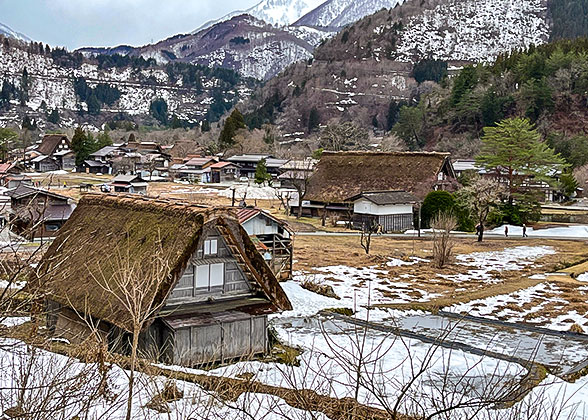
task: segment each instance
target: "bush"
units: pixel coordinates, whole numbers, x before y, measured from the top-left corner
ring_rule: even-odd
[[[431,191],[426,197],[422,205],[421,218],[422,226],[426,228],[430,227],[430,223],[434,217],[441,213],[450,213],[454,211],[455,207],[455,201],[453,195],[446,191]]]

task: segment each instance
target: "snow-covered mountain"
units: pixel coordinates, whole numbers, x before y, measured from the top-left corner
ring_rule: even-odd
[[[300,25],[340,28],[349,24],[355,22],[384,8],[390,9],[401,3],[405,0],[328,0],[318,7],[300,18],[295,24]]]
[[[28,42],[32,41],[30,38],[23,34],[19,32],[15,31],[6,25],[0,23],[0,34],[5,36],[23,41],[27,41]]]
[[[499,54],[548,42],[552,31],[551,17],[548,0],[406,0],[402,5],[375,13],[347,26],[315,51],[312,64],[300,63],[289,67],[262,87],[243,108],[248,112],[270,102],[276,93],[285,100],[278,105],[282,112],[274,119],[285,132],[300,132],[306,129],[311,109],[315,109],[324,124],[342,121],[353,121],[366,127],[374,125],[384,126],[391,101],[410,100],[419,87],[412,74],[413,65],[427,57],[447,61],[450,67],[458,67],[468,63],[493,61]],[[328,23],[316,21],[311,22],[304,19],[305,23]],[[344,0],[337,0],[341,6]],[[362,1],[351,0],[355,4]]]
[[[270,24],[278,27],[291,25],[303,16],[321,5],[326,0],[263,0],[254,6],[246,10],[235,11],[228,14],[219,19],[208,22],[193,32],[193,34],[221,22],[229,20],[238,15],[247,14],[264,21]]]
[[[151,58],[162,64],[170,62],[185,62],[212,67],[222,67],[236,70],[243,76],[263,80],[271,78],[292,63],[312,57],[312,53],[322,40],[335,34],[334,33],[304,26],[287,27],[276,27],[249,15],[239,15],[193,34],[175,36],[157,43],[138,48],[118,47],[107,49],[86,48],[79,51],[86,55],[94,54],[118,54],[140,56],[146,59]]]
[[[241,80],[230,72],[193,68],[181,69],[174,73],[163,67],[152,65],[148,66],[136,65],[131,61],[126,65],[108,65],[89,58],[77,63],[74,55],[60,52],[54,54],[32,48],[28,43],[15,41],[7,45],[0,43],[0,91],[6,84],[9,88],[9,100],[0,111],[0,126],[20,124],[26,115],[35,120],[41,128],[47,127],[47,112],[57,108],[60,115],[60,127],[70,127],[83,123],[98,127],[107,122],[122,116],[133,121],[149,123],[150,105],[156,99],[166,100],[170,117],[174,115],[183,120],[193,123],[206,119],[211,105],[215,102],[214,95],[221,94],[223,104],[232,104],[249,95],[254,85],[250,80]],[[81,99],[78,83],[82,78],[90,89],[96,89],[98,85],[116,92],[118,98],[110,103],[101,103],[100,112],[89,115],[84,111],[89,111],[87,101]],[[25,68],[30,78],[25,105],[21,105],[18,94]]]

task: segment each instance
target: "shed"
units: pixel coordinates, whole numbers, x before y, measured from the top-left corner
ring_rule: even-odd
[[[257,248],[264,257],[274,273],[281,280],[286,281],[292,279],[293,252],[293,239],[294,235],[293,231],[289,228],[287,223],[260,209],[254,208],[241,208],[238,212],[239,221],[256,245]]]
[[[77,342],[87,339],[91,333],[83,319],[91,319],[112,350],[124,351],[133,327],[132,317],[113,293],[129,294],[125,287],[118,287],[121,276],[135,278],[134,287],[142,297],[143,308],[149,308],[151,314],[141,333],[140,350],[142,356],[166,362],[188,366],[243,358],[268,351],[267,315],[278,311],[291,309],[291,304],[274,275],[238,221],[233,210],[226,208],[213,209],[179,202],[124,196],[87,194],[44,256],[37,269],[29,279],[28,290],[45,299],[49,311],[48,326],[56,336]],[[118,292],[105,292],[109,286]]]
[[[412,194],[405,191],[380,191],[378,192],[364,192],[348,199],[349,202],[353,203],[353,216],[352,223],[354,229],[362,229],[379,226],[383,232],[399,232],[414,228],[414,207],[419,201],[417,197]]]
[[[111,184],[115,192],[127,193],[136,194],[143,194],[147,192],[148,183],[138,175],[117,175],[113,180]]]

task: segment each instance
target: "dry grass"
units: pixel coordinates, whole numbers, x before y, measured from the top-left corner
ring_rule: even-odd
[[[407,259],[411,256],[430,259],[432,254],[432,242],[428,239],[415,240],[384,237],[374,237],[372,243],[373,255],[368,256],[363,253],[357,237],[297,236],[295,244],[295,270],[316,273],[316,268],[330,266],[345,265],[356,268],[373,267],[387,271],[388,275],[377,281],[383,286],[391,285],[403,275],[402,282],[413,284],[415,289],[423,290],[429,293],[441,294],[442,296],[427,302],[383,305],[399,309],[421,309],[432,310],[470,301],[514,292],[534,286],[545,281],[540,279],[529,279],[534,274],[540,274],[551,271],[562,265],[569,265],[584,261],[588,256],[588,243],[584,242],[530,239],[523,242],[519,239],[486,241],[480,244],[473,239],[456,239],[455,254],[468,254],[477,252],[501,251],[506,248],[520,246],[550,246],[557,250],[556,254],[542,257],[536,263],[515,271],[492,272],[496,282],[491,284],[485,281],[474,279],[458,282],[438,277],[439,274],[449,275],[464,274],[475,268],[453,263],[439,270],[427,262],[412,265],[388,267],[384,264],[390,258]],[[579,282],[569,278],[569,280],[558,279],[558,285],[562,294],[556,296],[569,302],[563,309],[559,304],[545,305],[545,310],[541,312],[541,316],[553,317],[565,311],[577,309],[579,313],[588,313],[588,298],[578,291]],[[526,308],[512,304],[507,309],[522,313]],[[385,297],[394,298],[393,290],[382,287]],[[413,297],[418,300],[422,295],[416,292]],[[536,301],[529,304],[535,307]]]

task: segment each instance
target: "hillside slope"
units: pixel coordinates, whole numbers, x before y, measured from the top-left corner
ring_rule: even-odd
[[[315,51],[313,64],[300,63],[292,66],[257,92],[246,110],[250,111],[266,102],[277,93],[281,101],[281,112],[275,119],[287,132],[307,131],[307,121],[312,107],[316,108],[322,124],[338,121],[355,121],[367,127],[386,128],[388,108],[392,101],[409,100],[417,93],[417,84],[412,75],[413,65],[424,58],[436,58],[447,61],[454,66],[460,66],[467,62],[492,61],[498,54],[547,42],[550,36],[547,0],[409,0],[392,10],[382,10],[347,27]]]
[[[251,94],[252,81],[238,79],[238,75],[226,70],[218,71],[192,66],[184,68],[164,67],[143,61],[134,62],[128,59],[117,63],[108,63],[109,57],[101,57],[95,60],[84,59],[80,54],[70,54],[63,50],[37,51],[32,44],[20,43],[11,43],[10,48],[0,44],[0,92],[0,125],[14,124],[20,125],[25,115],[33,119],[42,127],[47,123],[47,114],[56,108],[61,116],[60,126],[72,126],[81,122],[92,124],[98,127],[105,122],[117,118],[127,118],[139,122],[154,122],[149,116],[152,102],[157,99],[163,99],[167,105],[168,113],[188,122],[194,123],[206,119],[212,106],[216,104],[216,114],[223,112],[239,99]],[[27,87],[23,89],[25,74]]]
[[[153,58],[159,63],[180,62],[232,69],[244,76],[264,80],[271,78],[292,63],[310,58],[316,46],[324,39],[333,34],[327,31],[302,26],[277,28],[249,15],[239,15],[193,34],[175,36],[155,44],[138,48],[120,47],[109,49],[84,48],[79,51],[85,54],[118,54],[142,57],[146,59]]]
[[[23,41],[32,41],[30,38],[23,34],[14,30],[6,25],[0,23],[0,35],[2,35],[11,38]]]

